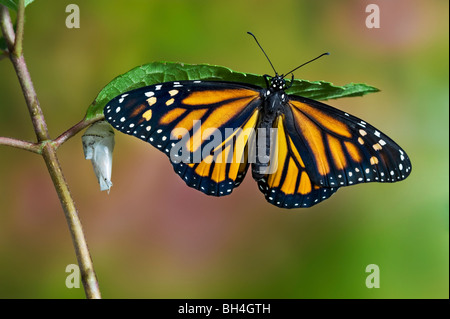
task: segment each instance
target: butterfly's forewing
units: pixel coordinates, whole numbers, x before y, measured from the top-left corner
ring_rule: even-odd
[[[277,136],[276,151],[274,155],[277,163],[274,172],[265,176],[258,184],[259,188],[269,203],[283,208],[310,207],[330,197],[333,193],[337,191],[338,187],[321,187],[313,183],[305,166],[305,162],[300,153],[298,148],[293,142],[285,128],[285,115],[279,115],[274,123],[274,128],[278,129]]]
[[[250,137],[242,133],[247,129],[254,129],[257,124],[261,102],[259,87],[228,82],[181,81],[179,82],[168,82],[137,89],[118,96],[109,102],[104,111],[106,120],[115,128],[127,134],[135,136],[151,144],[169,156],[175,171],[188,185],[210,195],[220,196],[229,194],[243,179],[248,167],[246,155],[246,143]],[[243,144],[237,145],[232,141],[240,138]]]
[[[314,184],[327,187],[338,187],[367,182],[396,182],[404,179],[411,173],[411,164],[407,155],[394,141],[377,129],[360,119],[318,101],[296,96],[289,96],[290,101],[285,108],[286,129],[289,136],[298,150],[303,160],[308,174]]]

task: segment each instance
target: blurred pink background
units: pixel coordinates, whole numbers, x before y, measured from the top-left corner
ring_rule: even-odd
[[[339,85],[363,82],[379,88],[381,92],[363,97],[332,100],[328,103],[364,119],[389,135],[407,151],[413,166],[411,177],[401,183],[361,185],[342,189],[326,201],[310,209],[284,210],[268,204],[250,176],[230,196],[214,199],[188,187],[174,172],[166,156],[147,144],[117,132],[110,194],[100,191],[90,162],[83,159],[80,133],[59,149],[60,161],[78,208],[93,259],[103,296],[107,298],[448,298],[449,121],[448,114],[448,1],[294,1],[127,1],[77,1],[81,17],[80,29],[65,28],[66,8],[70,1],[59,1],[36,1],[27,8],[24,45],[25,55],[51,135],[55,137],[82,119],[87,108],[102,88],[115,77],[138,65],[156,61],[172,61],[223,65],[237,71],[262,74],[271,73],[270,66],[246,31],[255,33],[280,74],[328,50],[332,54],[294,73],[297,78],[329,81]],[[63,213],[43,160],[34,154],[0,145],[0,298],[84,298],[84,290],[65,288],[65,266],[77,262]],[[34,141],[35,137],[14,70],[7,59],[0,61],[0,135]],[[369,29],[365,27],[366,4],[378,3],[381,14],[381,29]],[[367,289],[365,267],[373,263],[380,267],[381,288]]]

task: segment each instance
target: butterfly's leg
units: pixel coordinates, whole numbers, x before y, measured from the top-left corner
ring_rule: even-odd
[[[286,87],[286,90],[292,87],[294,80],[294,74],[292,74],[291,82],[290,82],[289,86]]]

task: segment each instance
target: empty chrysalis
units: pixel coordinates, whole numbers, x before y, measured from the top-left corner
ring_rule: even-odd
[[[105,121],[99,121],[90,126],[82,137],[82,141],[85,158],[91,161],[101,189],[101,191],[107,190],[109,194],[109,191],[112,185],[111,179],[112,163],[112,154],[115,142],[114,139],[114,132],[111,126]]]

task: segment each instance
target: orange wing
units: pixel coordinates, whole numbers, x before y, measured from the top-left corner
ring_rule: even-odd
[[[260,115],[259,107],[261,104],[260,87],[229,82],[185,81],[163,83],[142,88],[122,94],[110,101],[104,110],[105,118],[117,129],[127,134],[135,136],[153,145],[169,157],[177,174],[190,186],[210,195],[221,196],[231,193],[233,188],[239,185],[246,173],[248,167],[247,156],[247,143],[251,138]]]
[[[320,102],[296,96],[289,96],[290,100],[285,109],[285,117],[286,131],[299,153],[305,165],[306,171],[314,184],[326,187],[346,186],[366,182],[396,182],[404,179],[411,173],[411,163],[406,153],[390,138],[374,127],[358,118]]]

